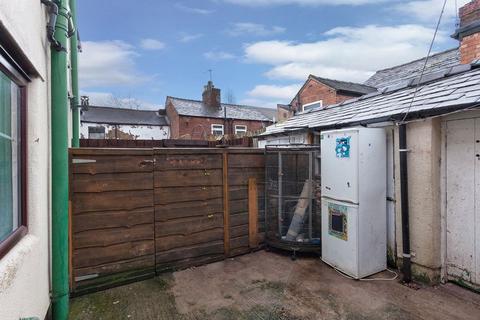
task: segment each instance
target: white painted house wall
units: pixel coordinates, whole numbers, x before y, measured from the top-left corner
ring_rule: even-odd
[[[47,19],[44,6],[38,1],[1,0],[0,5],[0,22],[14,38],[25,55],[39,72],[41,78],[33,78],[31,83],[27,85],[28,123],[27,127],[28,169],[27,191],[28,195],[28,234],[0,260],[0,319],[18,319],[26,317],[37,317],[43,320],[50,304],[49,293],[49,267],[50,191],[49,159],[50,139],[49,129],[50,119],[49,86],[49,51],[49,44],[46,38],[46,28]]]
[[[139,140],[161,140],[170,138],[170,126],[151,126],[141,125],[137,126],[131,125],[115,125],[107,124],[85,123],[81,123],[80,134],[82,139],[89,139],[89,127],[97,127],[101,126],[105,128],[105,132],[114,131],[116,126],[118,131],[131,135],[132,139]]]
[[[258,143],[258,148],[264,148],[267,146],[282,146],[296,144],[308,144],[308,140],[307,133],[293,133],[289,135],[279,136],[269,136],[264,139],[259,140]]]

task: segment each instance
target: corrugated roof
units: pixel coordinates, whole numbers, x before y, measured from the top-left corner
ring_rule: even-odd
[[[311,76],[311,77],[322,83],[326,84],[326,85],[339,91],[343,91],[361,94],[361,95],[370,93],[376,91],[376,88],[372,86],[363,84],[342,81],[324,78],[312,75]]]
[[[179,115],[199,117],[218,118],[224,118],[224,108],[226,108],[227,114],[227,118],[232,119],[246,120],[259,121],[272,122],[276,114],[275,109],[264,108],[251,106],[228,104],[221,104],[222,109],[217,109],[206,106],[202,101],[185,99],[172,97],[167,97],[166,105],[171,102]]]
[[[86,109],[82,110],[81,117],[82,122],[105,124],[132,125],[168,126],[169,124],[167,118],[163,115],[159,115],[158,111],[140,110],[94,106],[90,106]]]
[[[468,65],[460,65],[437,73],[437,79],[424,78],[419,86],[415,99],[410,109],[409,107],[415,92],[418,79],[409,81],[409,85],[402,88],[394,87],[386,88],[381,92],[374,93],[355,99],[349,100],[337,105],[333,105],[325,109],[308,111],[293,117],[285,122],[267,127],[266,131],[263,135],[268,135],[309,128],[327,128],[346,127],[363,123],[402,120],[405,114],[409,114],[408,119],[426,117],[436,114],[442,114],[476,104],[480,102],[480,70],[476,65],[473,69]]]
[[[420,76],[422,70],[425,63],[425,57],[411,62],[390,68],[378,71],[364,83],[367,85],[381,88],[394,85]],[[429,57],[425,71],[425,74],[433,73],[446,68],[460,64],[459,49],[455,48],[432,55]]]

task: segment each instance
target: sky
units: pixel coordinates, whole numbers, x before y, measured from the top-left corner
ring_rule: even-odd
[[[265,107],[275,107],[277,103],[289,103],[310,74],[328,78],[362,83],[376,71],[426,56],[443,4],[443,0],[216,0],[190,1],[140,0],[136,1],[116,0],[80,0],[78,4],[78,25],[82,46],[80,61],[80,86],[82,95],[90,95],[90,104],[149,109],[162,108],[167,96],[200,100],[204,84],[210,79],[210,69],[215,86],[222,90],[222,101]],[[435,43],[434,53],[458,46],[458,42],[450,38],[456,28],[456,8],[470,1],[466,0],[447,0],[446,8]]]

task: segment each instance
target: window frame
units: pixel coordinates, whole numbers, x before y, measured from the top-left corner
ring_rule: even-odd
[[[222,124],[211,124],[211,134],[215,136],[223,136],[225,133],[224,129],[224,125]],[[214,127],[221,127],[222,133],[221,135],[216,135],[214,132]]]
[[[305,112],[306,111],[305,108],[316,104],[320,104],[320,108],[323,108],[323,100],[319,100],[311,103],[309,103],[302,105],[302,112]]]
[[[0,260],[28,233],[27,192],[27,133],[27,86],[29,79],[24,76],[26,73],[21,69],[19,65],[15,63],[12,57],[8,55],[4,49],[0,45],[0,71],[4,73],[13,83],[19,87],[19,94],[20,102],[18,106],[18,112],[20,112],[19,130],[20,148],[20,152],[19,181],[20,185],[19,205],[18,207],[21,211],[18,216],[20,220],[18,228],[10,233],[10,235],[2,241],[0,241]]]
[[[88,139],[106,140],[106,128],[103,126],[98,125],[94,126],[88,126]],[[92,138],[91,135],[93,134],[101,134],[104,136],[101,138]],[[91,128],[92,130],[94,132],[91,132]],[[100,130],[101,129],[103,130]]]
[[[247,125],[235,125],[235,135],[242,134],[247,134],[248,129]],[[240,132],[238,132],[238,128],[241,127],[245,129]]]

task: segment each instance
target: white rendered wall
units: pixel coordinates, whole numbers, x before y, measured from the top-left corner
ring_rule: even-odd
[[[40,74],[42,79],[34,78],[28,85],[28,124],[27,128],[28,158],[28,187],[28,235],[24,238],[0,260],[0,320],[15,319],[26,317],[33,317],[44,318],[49,306],[49,228],[50,188],[49,161],[50,137],[49,132],[50,114],[49,91],[49,44],[45,36],[46,17],[44,8],[39,1],[1,0],[0,5],[0,23],[9,31],[25,54]]]
[[[267,146],[279,146],[297,144],[308,144],[308,140],[307,135],[306,133],[293,133],[288,135],[282,136],[270,136],[265,138],[267,139],[262,139],[258,141],[258,148],[264,148]]]
[[[120,135],[119,138],[121,138],[125,133],[125,136],[129,136],[129,139],[136,140],[161,140],[170,138],[170,126],[142,126],[122,125],[118,125],[117,129]],[[100,126],[104,127],[107,135],[110,131],[112,135],[115,130],[115,126],[107,124],[83,123],[82,122],[80,130],[80,136],[84,139],[88,139],[88,128],[93,127]]]
[[[412,260],[412,271],[414,276],[425,281],[436,282],[440,281],[441,261],[441,207],[440,178],[441,172],[440,168],[441,158],[441,127],[439,118],[409,123],[407,127],[408,165],[408,177],[410,228],[410,241]],[[398,147],[398,129],[395,129],[395,159],[396,227],[397,256],[401,258],[403,250],[402,245],[402,233],[399,155]]]

